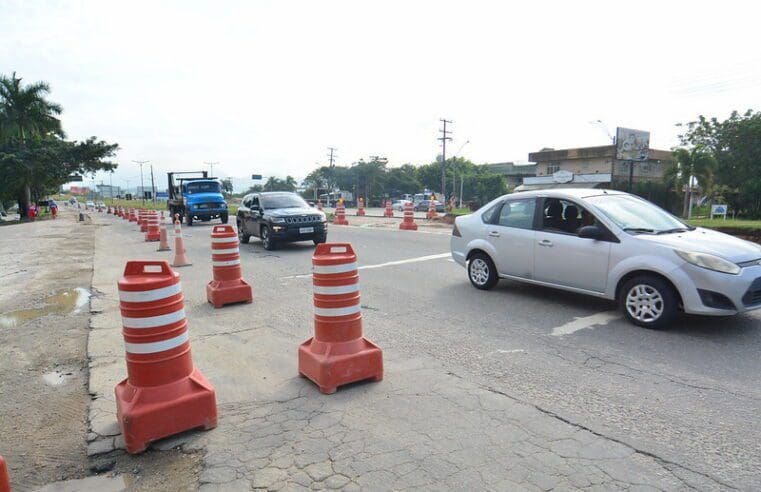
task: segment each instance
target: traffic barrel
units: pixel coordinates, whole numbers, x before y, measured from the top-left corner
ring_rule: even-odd
[[[336,206],[334,218],[333,223],[335,225],[348,225],[348,221],[346,220],[345,211],[345,207],[343,202],[341,199]]]
[[[167,251],[171,250],[168,244],[168,236],[166,224],[166,220],[164,217],[164,212],[162,211],[160,216],[159,237],[160,242],[159,247],[157,251]]]
[[[365,206],[363,198],[359,197],[361,198],[358,198],[358,208],[356,214],[358,216],[365,216]]]
[[[135,213],[135,209],[134,208],[130,208],[129,211],[129,222],[137,222],[137,217]]]
[[[158,213],[154,211],[150,211],[146,216],[147,226],[145,237],[145,242],[154,242],[160,240],[160,233],[159,218]]]
[[[10,483],[10,479],[6,463],[3,457],[0,455],[0,492],[11,492]]]
[[[149,443],[178,433],[197,428],[210,429],[217,426],[217,410],[215,390],[200,371],[193,364],[183,297],[179,274],[172,270],[166,260],[127,261],[123,277],[118,282],[120,306],[126,355],[127,378],[115,386],[118,421],[127,451],[132,454],[144,451]]]
[[[369,379],[379,382],[383,377],[382,349],[363,337],[359,287],[359,279],[356,254],[350,244],[324,243],[317,245],[313,258],[314,320],[314,336],[299,346],[298,354],[299,373],[316,383],[322,393],[333,394],[338,386]]]
[[[113,212],[111,207],[110,204],[107,208],[107,214],[112,214]]]
[[[386,206],[384,214],[384,218],[385,217],[391,218],[394,217],[393,211],[392,204],[391,200],[386,200]]]
[[[238,234],[231,225],[219,225],[213,227],[211,235],[213,274],[213,280],[206,285],[207,301],[216,308],[220,308],[224,305],[243,302],[252,303],[252,287],[242,279],[242,273],[240,261],[239,242]]]
[[[414,221],[414,215],[413,206],[411,202],[405,202],[404,207],[404,211],[403,220],[399,228],[402,230],[417,230],[418,226]]]
[[[175,242],[175,254],[172,266],[177,267],[189,266],[191,263],[187,257],[186,251],[184,245],[182,234],[180,218],[179,214],[175,214],[174,232]]]
[[[430,201],[429,199],[429,204],[426,216],[427,219],[432,219],[435,217],[437,217],[435,201],[432,198]]]
[[[140,232],[144,232],[143,233],[147,232],[148,222],[149,211],[141,208],[139,218]]]

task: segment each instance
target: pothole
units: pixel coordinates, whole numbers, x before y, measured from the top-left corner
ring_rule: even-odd
[[[75,378],[75,374],[71,371],[61,370],[55,370],[42,375],[42,377],[45,383],[50,386],[60,386],[67,383],[71,379]]]
[[[81,288],[75,288],[62,291],[45,298],[43,306],[35,308],[13,311],[8,313],[0,314],[0,328],[7,328],[14,327],[50,314],[63,315],[72,313],[77,315],[88,304],[91,294],[87,289]]]

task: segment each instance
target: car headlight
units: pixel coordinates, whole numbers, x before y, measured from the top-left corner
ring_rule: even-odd
[[[285,218],[281,217],[273,217],[270,219],[272,223],[285,223]]]
[[[731,274],[739,274],[741,270],[739,266],[723,258],[713,255],[705,253],[674,250],[677,255],[685,261],[696,266],[719,272]]]

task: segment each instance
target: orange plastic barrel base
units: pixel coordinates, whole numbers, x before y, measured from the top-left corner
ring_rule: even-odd
[[[251,286],[243,280],[239,279],[234,281],[210,281],[207,285],[206,289],[207,293],[207,301],[212,304],[215,308],[220,308],[225,305],[237,303],[251,303],[253,299]]]
[[[356,214],[358,216],[365,216],[365,210],[363,209],[359,209]]]
[[[1,455],[0,458],[0,492],[11,492],[10,484],[10,480],[5,460]]]
[[[402,230],[415,230],[415,232],[418,228],[417,224],[413,222],[414,223],[408,223],[402,222],[399,228]]]
[[[346,343],[328,343],[315,341],[313,337],[299,346],[299,374],[314,382],[322,393],[327,394],[335,393],[338,387],[351,383],[370,379],[375,382],[383,380],[383,367],[382,352],[380,348],[365,338]],[[341,354],[341,345],[351,345],[351,352]]]
[[[200,428],[207,430],[217,427],[217,411],[215,390],[197,368],[189,376],[172,383],[158,386],[137,388],[131,385],[125,380],[118,384],[115,389],[117,408],[117,417],[128,453],[135,454],[144,451],[151,442],[189,430]]]
[[[147,233],[145,237],[145,241],[148,242],[157,242],[160,240],[160,236],[158,233],[156,234]]]
[[[347,225],[349,224],[347,219],[343,218],[340,218],[336,217],[332,223],[334,225]]]

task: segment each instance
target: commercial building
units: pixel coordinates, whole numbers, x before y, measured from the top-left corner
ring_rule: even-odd
[[[535,163],[521,164],[516,164],[512,162],[500,163],[488,164],[489,169],[493,172],[504,176],[506,180],[509,189],[512,189],[522,184],[525,177],[536,176],[537,165]]]

